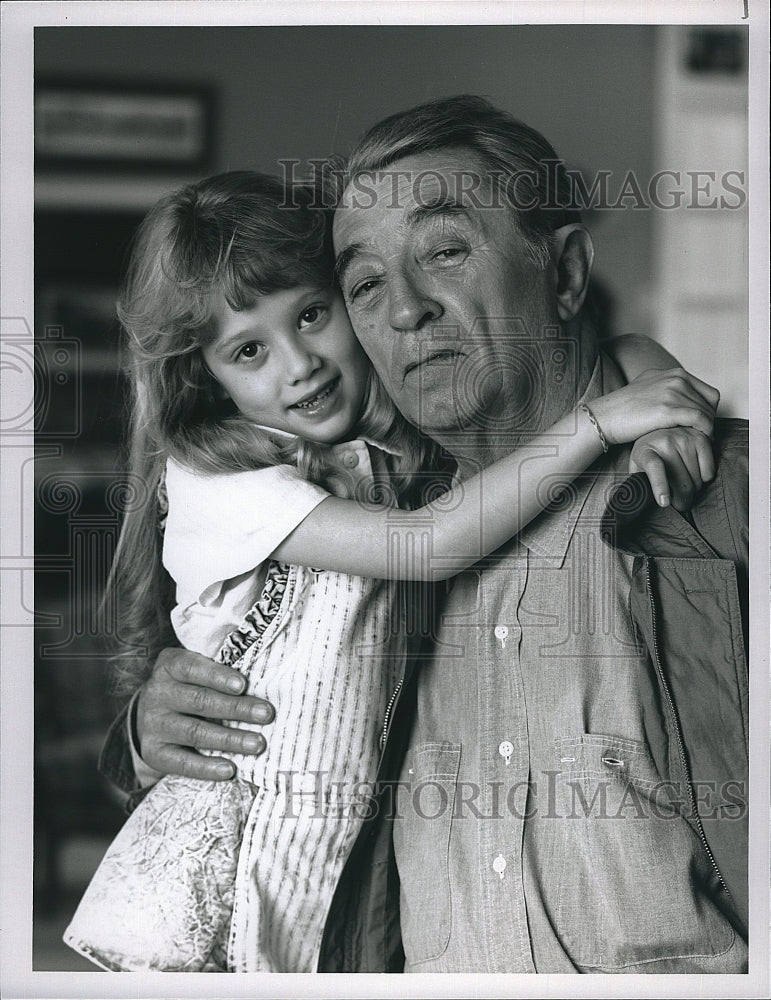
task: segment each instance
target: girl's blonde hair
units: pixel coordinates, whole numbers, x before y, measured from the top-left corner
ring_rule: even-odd
[[[130,389],[130,473],[146,487],[145,502],[126,511],[107,596],[115,600],[120,639],[136,646],[137,656],[114,660],[116,693],[127,695],[149,675],[155,657],[164,646],[177,645],[168,617],[174,603],[173,584],[161,563],[159,486],[168,456],[202,472],[234,472],[283,464],[295,464],[306,479],[322,483],[327,471],[326,446],[269,433],[241,416],[230,400],[223,400],[200,352],[215,334],[214,310],[222,297],[234,311],[252,307],[259,296],[299,286],[326,287],[333,285],[334,255],[331,238],[331,210],[322,206],[321,194],[309,187],[286,187],[278,178],[251,171],[221,173],[162,198],[148,214],[137,231],[117,312],[126,335]],[[426,484],[435,493],[447,467],[437,446],[419,435],[400,415],[372,370],[356,434],[374,439],[396,452],[393,493],[402,506],[415,506],[426,500]]]

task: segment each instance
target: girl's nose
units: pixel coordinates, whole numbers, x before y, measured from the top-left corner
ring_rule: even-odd
[[[284,362],[289,384],[295,384],[306,380],[323,365],[320,357],[308,349],[308,347],[298,340],[287,342],[284,353]]]

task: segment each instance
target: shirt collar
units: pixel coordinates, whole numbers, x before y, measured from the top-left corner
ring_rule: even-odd
[[[387,446],[381,442],[376,441],[364,436],[360,438],[335,444],[329,447],[336,449],[361,443],[374,447],[387,454],[393,457],[400,458],[404,455],[400,450]],[[297,438],[298,436],[290,432],[264,425],[254,424],[257,428],[267,431],[276,436],[293,440]]]
[[[578,520],[591,493],[597,482],[597,469],[579,476],[558,496],[553,504],[520,531],[518,539],[535,555],[554,560],[562,564],[575,531]],[[578,402],[588,402],[603,394],[603,364],[608,362],[599,353],[587,387]]]

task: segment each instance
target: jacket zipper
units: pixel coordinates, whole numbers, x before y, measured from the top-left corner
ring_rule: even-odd
[[[726,895],[730,897],[730,893],[716,863],[706,838],[698,811],[693,791],[692,782],[679,721],[669,686],[664,674],[660,657],[657,634],[657,615],[652,586],[649,559],[644,560],[645,570],[646,587],[650,603],[651,613],[654,661],[657,673],[668,703],[670,716],[673,720],[680,760],[685,776],[692,813],[695,820],[699,837],[721,886]]]
[[[381,753],[385,747],[393,707],[401,689],[403,684],[403,677],[397,684],[389,700],[385,714],[382,729],[380,736],[380,749]]]

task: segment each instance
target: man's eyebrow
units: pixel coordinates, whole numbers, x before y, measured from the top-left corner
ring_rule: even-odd
[[[413,228],[424,222],[437,218],[461,216],[470,219],[470,215],[466,207],[453,199],[445,198],[430,204],[419,205],[405,213],[404,221],[407,226]]]
[[[466,207],[452,199],[441,199],[432,204],[419,205],[405,213],[404,222],[408,228],[414,228],[427,221],[437,218],[462,217],[472,221],[469,213]],[[367,252],[367,247],[361,243],[352,243],[340,252],[337,257],[334,268],[334,276],[341,288],[347,270],[359,256]]]
[[[365,248],[363,244],[359,243],[352,243],[343,250],[337,256],[334,268],[334,278],[341,287],[347,269],[352,265],[356,258],[365,252]]]

